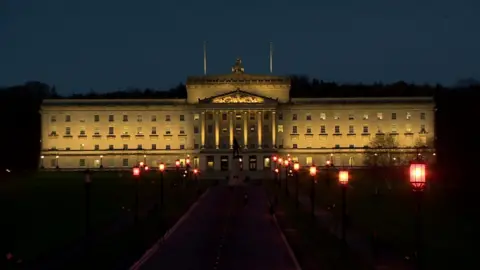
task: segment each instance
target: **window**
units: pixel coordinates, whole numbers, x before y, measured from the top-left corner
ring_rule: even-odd
[[[406,127],[406,131],[407,133],[411,133],[412,131],[411,125],[409,124],[407,124]]]
[[[249,119],[251,120],[255,120],[255,112],[250,112]]]
[[[355,148],[356,147],[352,144],[350,144],[349,147],[349,148],[353,149],[351,148]]]
[[[307,166],[311,166],[313,163],[313,158],[311,157],[306,157],[306,164]]]
[[[128,127],[126,126],[124,126],[124,129],[122,135],[128,135]]]
[[[423,111],[421,114],[420,112],[420,118],[421,120],[425,120],[426,119],[426,115]]]
[[[284,132],[284,130],[283,125],[279,125],[277,126],[277,130],[280,134],[280,132]]]
[[[379,112],[378,114],[377,112],[377,119],[379,120],[383,120],[383,113]]]
[[[392,124],[391,128],[391,132],[393,133],[397,133],[397,125],[396,124]]]
[[[109,135],[114,135],[114,127],[109,127]]]
[[[100,150],[99,147],[99,145],[97,144],[95,145],[94,146],[94,150]]]
[[[207,127],[207,131],[209,134],[213,133],[213,125],[208,125]]]
[[[143,134],[142,127],[137,127],[137,135],[142,135]]]
[[[122,162],[122,165],[125,167],[129,166],[128,158],[124,158]]]
[[[250,128],[250,132],[254,132],[255,130],[256,125],[255,127],[255,125],[251,125]]]
[[[198,134],[199,132],[199,127],[198,126],[194,126],[194,134]]]
[[[365,113],[363,116],[363,120],[368,120],[369,119],[369,115]]]
[[[321,121],[322,120],[326,120],[326,113],[321,113],[320,116]]]
[[[185,116],[184,115],[180,115],[179,120],[181,121],[185,121]]]
[[[99,122],[100,118],[100,116],[98,115],[94,115],[94,122]]]
[[[65,118],[65,122],[71,122],[71,116],[70,115],[66,115]]]
[[[349,125],[349,132],[350,134],[354,134],[355,133],[354,130],[354,126],[353,125]]]
[[[214,170],[214,156],[206,156],[207,164],[207,170],[212,171],[210,170]]]
[[[306,132],[307,134],[311,134],[312,132],[311,126],[307,126],[306,128]]]
[[[55,125],[54,127],[53,125],[52,130],[50,133],[50,136],[57,136],[56,129]]]
[[[221,156],[220,159],[220,167],[221,171],[228,171],[229,169],[229,160],[228,156]]]
[[[185,149],[185,145],[184,144],[180,144],[179,148],[181,149],[179,150],[184,150]]]
[[[157,149],[156,144],[152,144],[151,147],[152,150],[156,150]]]
[[[338,148],[336,149],[340,148],[340,145],[339,144],[335,144],[335,148]]]
[[[241,132],[242,129],[240,124],[236,124],[236,127],[235,128],[237,132]]]
[[[242,118],[242,117],[241,113],[237,113],[236,116],[236,120],[241,120]]]
[[[108,117],[109,121],[109,122],[113,122],[114,120],[114,115],[109,115],[109,119]]]
[[[168,143],[165,148],[167,150],[171,150],[171,147]]]
[[[324,125],[323,124],[320,128],[320,132],[321,134],[325,134],[326,132],[326,126]]]
[[[264,120],[269,120],[269,117],[270,113],[269,112],[265,112],[264,115]]]
[[[151,133],[152,135],[156,135],[157,134],[157,130],[156,127],[152,127],[151,129]]]
[[[425,132],[426,134],[426,129],[425,124],[421,124],[420,129],[420,133],[424,134]]]
[[[171,120],[171,116],[169,115],[165,115],[165,121],[170,122]]]
[[[306,116],[306,120],[308,121],[312,120],[311,114],[309,113],[307,113]]]
[[[128,115],[123,115],[123,120],[124,122],[128,122]]]
[[[85,146],[85,144],[80,144],[80,150],[84,150]]]
[[[171,131],[169,127],[165,128],[165,135],[171,135]]]
[[[179,132],[180,135],[184,135],[185,133],[185,128],[184,127],[180,127]]]
[[[66,127],[65,134],[66,135],[71,135],[71,128],[70,127]]]
[[[297,120],[297,114],[293,114],[292,116],[292,120]]]
[[[222,120],[225,121],[227,120],[227,114],[226,113],[222,113]]]
[[[257,169],[257,160],[255,155],[251,156],[249,156],[249,170],[252,171],[256,171]]]
[[[297,134],[297,126],[293,126],[292,129],[292,134]]]
[[[296,149],[298,148],[298,144],[293,144],[293,148]]]
[[[86,165],[85,159],[80,159],[79,162],[79,166],[81,167],[85,167]]]
[[[123,150],[128,150],[128,144],[123,144]]]
[[[194,120],[199,120],[200,116],[200,115],[196,113],[195,115],[194,113]]]
[[[142,144],[138,144],[137,146],[137,150],[142,150],[143,148]]]
[[[409,120],[411,119],[411,114],[412,113],[408,112],[406,114],[406,119]]]
[[[51,119],[51,122],[56,122],[56,116],[54,115],[52,115],[50,119]]]
[[[80,135],[82,135],[82,136],[86,134],[85,127],[80,127]]]
[[[213,113],[207,113],[207,119],[209,120],[213,120]]]
[[[350,113],[352,114],[349,114],[349,120],[354,120],[354,114]]]
[[[194,149],[199,149],[199,144],[197,143],[194,144]]]
[[[114,150],[114,145],[109,145],[108,149],[110,150]]]
[[[335,113],[334,116],[334,120],[339,120],[340,118],[340,114],[339,113]]]
[[[156,122],[157,120],[157,119],[156,115],[152,115],[151,118],[151,122]]]
[[[263,167],[265,170],[269,170],[271,167],[271,160],[269,156],[264,156],[263,161]]]
[[[228,131],[228,129],[226,128],[222,128],[222,133],[227,133]]]
[[[368,134],[369,133],[369,129],[368,125],[364,125],[363,128],[363,133]]]
[[[394,120],[398,119],[397,118],[397,114],[396,113],[392,113],[391,115],[391,119]]]
[[[100,128],[99,127],[95,127],[94,130],[94,135],[100,135]]]
[[[278,120],[283,120],[283,113],[278,113]]]
[[[340,132],[340,126],[336,125],[334,128],[334,133],[339,134]]]

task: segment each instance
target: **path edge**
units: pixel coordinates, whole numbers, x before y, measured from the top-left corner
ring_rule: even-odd
[[[194,209],[198,206],[200,201],[210,192],[211,188],[208,188],[189,208],[171,228],[166,231],[164,235],[153,244],[151,248],[146,251],[139,260],[134,263],[128,270],[138,270],[146,261],[152,257],[154,253],[158,250],[162,243],[169,238],[169,236],[173,234],[184,221],[190,216]]]

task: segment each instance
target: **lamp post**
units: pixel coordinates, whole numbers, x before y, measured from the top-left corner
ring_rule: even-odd
[[[284,160],[285,170],[285,193],[288,198],[289,195],[288,181],[289,167],[290,161],[287,159]]]
[[[147,157],[148,156],[144,155],[144,161],[143,161],[146,167],[147,163]]]
[[[100,155],[100,169],[103,169],[103,155]]]
[[[183,186],[183,178],[180,177],[180,171],[179,173],[180,165],[180,160],[177,159],[175,162],[176,172],[176,181],[181,182],[180,184]]]
[[[190,169],[191,165],[190,163],[190,159],[189,155],[187,155],[186,162],[186,177],[188,177],[187,180],[191,180],[191,176]]]
[[[346,195],[347,187],[349,179],[349,172],[346,170],[342,170],[340,171],[339,172],[338,178],[341,188],[341,198],[342,202],[341,217],[341,239],[344,244],[345,244],[346,238],[346,211],[347,207],[346,203]]]
[[[163,208],[164,202],[164,175],[165,165],[164,163],[160,163],[159,165],[160,177],[160,207]]]
[[[274,182],[275,186],[277,184],[276,182],[276,178],[275,169],[277,168],[277,164],[278,158],[275,154],[273,157],[272,155],[273,167],[272,165],[273,177]]]
[[[90,212],[91,192],[90,193],[91,185],[91,173],[89,169],[85,170],[84,178],[85,190],[85,227],[87,239],[90,235],[91,230],[91,221],[90,223],[91,217]]]
[[[295,176],[295,206],[298,211],[299,205],[299,174],[300,164],[297,162],[295,162],[293,167]]]
[[[196,168],[193,170],[194,180],[196,183],[198,180],[198,174],[199,172],[197,168]]]
[[[312,218],[314,218],[315,204],[315,177],[317,173],[317,168],[313,165],[312,165],[309,170],[311,178],[311,189],[310,193],[311,209],[311,214]]]
[[[59,156],[58,155],[54,158],[56,158],[56,169],[59,169]]]
[[[39,158],[41,158],[41,164],[40,168],[43,169],[44,169],[44,156],[43,155]]]
[[[281,188],[281,169],[283,164],[283,160],[282,158],[278,158],[278,166],[279,164],[278,169],[279,169],[278,180],[278,187]]]
[[[136,225],[138,223],[139,213],[139,184],[141,172],[139,167],[135,166],[135,168],[134,166],[132,172],[135,182],[135,192],[134,211],[134,221]]]
[[[423,265],[422,256],[423,235],[422,224],[421,207],[425,188],[426,182],[426,164],[419,159],[410,163],[410,182],[415,197],[416,203],[416,217],[415,240],[415,251],[417,267],[418,269],[422,269]]]

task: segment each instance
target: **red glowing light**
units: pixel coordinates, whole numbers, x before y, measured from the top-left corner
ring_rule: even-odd
[[[193,172],[195,175],[198,174],[198,169],[194,169]]]
[[[289,165],[289,160],[284,160],[284,165],[287,166]]]
[[[145,171],[148,171],[150,169],[148,168],[150,167],[146,166],[144,167]]]
[[[180,166],[180,161],[178,160],[175,161],[175,166],[178,167]]]
[[[186,164],[190,164],[190,158],[187,158],[186,160]]]
[[[410,164],[410,182],[412,186],[415,190],[423,190],[425,186],[426,182],[426,164],[422,163],[415,163],[415,162]]]
[[[159,165],[159,169],[162,173],[165,169],[165,164],[164,163],[160,163]]]
[[[276,171],[274,172],[278,174],[279,173],[279,169],[277,168],[276,167],[274,171]]]
[[[293,167],[295,171],[297,171],[301,168],[300,167],[299,163],[294,163],[294,166]]]
[[[317,168],[315,166],[311,166],[309,171],[311,176],[315,176],[317,172]]]
[[[344,185],[348,184],[349,178],[349,172],[344,170],[343,171],[339,171],[339,180],[340,184]]]
[[[277,160],[277,156],[273,156],[272,158],[275,163]]]
[[[133,176],[139,176],[140,174],[140,168],[136,167],[134,167],[133,170]]]
[[[144,166],[144,162],[140,162],[139,164],[141,168],[142,167]]]

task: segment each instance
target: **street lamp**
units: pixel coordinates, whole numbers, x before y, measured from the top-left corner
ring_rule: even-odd
[[[311,214],[312,218],[314,217],[315,205],[314,206],[315,202],[315,177],[317,173],[317,168],[313,165],[312,165],[309,170],[309,171],[311,178],[311,192],[310,196],[311,206]]]
[[[293,167],[295,176],[295,204],[297,210],[299,207],[299,174],[300,164],[297,162],[295,162]]]
[[[164,175],[165,165],[164,163],[160,163],[159,165],[160,177],[160,205],[163,209],[164,201]]]
[[[341,188],[342,207],[341,212],[341,239],[344,243],[345,242],[346,230],[346,195],[347,187],[349,179],[349,172],[346,170],[340,170],[339,173],[338,178]]]
[[[84,180],[85,188],[85,227],[87,238],[90,236],[90,230],[91,226],[90,221],[90,207],[91,197],[90,193],[91,181],[91,173],[89,169],[85,170]]]
[[[143,162],[141,162],[139,163],[140,167],[143,167],[145,163]]]
[[[288,181],[288,176],[290,165],[289,167],[290,162],[289,160],[290,158],[284,160],[285,170],[285,193],[287,197],[289,196]]]
[[[196,168],[193,170],[194,178],[195,183],[198,179],[197,178],[199,172],[197,168]]]
[[[100,155],[100,169],[103,169],[103,155]]]
[[[147,159],[146,161],[147,155],[144,155],[144,161],[143,161],[146,166],[147,163]]]
[[[41,167],[39,168],[44,169],[44,156],[43,155],[39,158],[41,158]]]
[[[132,173],[135,179],[135,191],[134,214],[134,220],[135,224],[138,223],[139,207],[139,184],[141,173],[140,168],[136,166],[134,167],[133,168]]]
[[[183,178],[180,177],[180,171],[179,173],[180,164],[180,160],[177,159],[175,162],[176,172],[176,177],[178,182],[182,181],[181,185],[182,184],[183,187]]]
[[[421,261],[423,239],[422,220],[421,212],[422,200],[426,184],[426,164],[420,160],[411,162],[410,167],[410,182],[416,201],[416,243],[415,252],[417,265],[420,270],[422,267],[422,259]]]
[[[56,158],[56,169],[59,169],[59,156],[58,155],[54,158]]]

